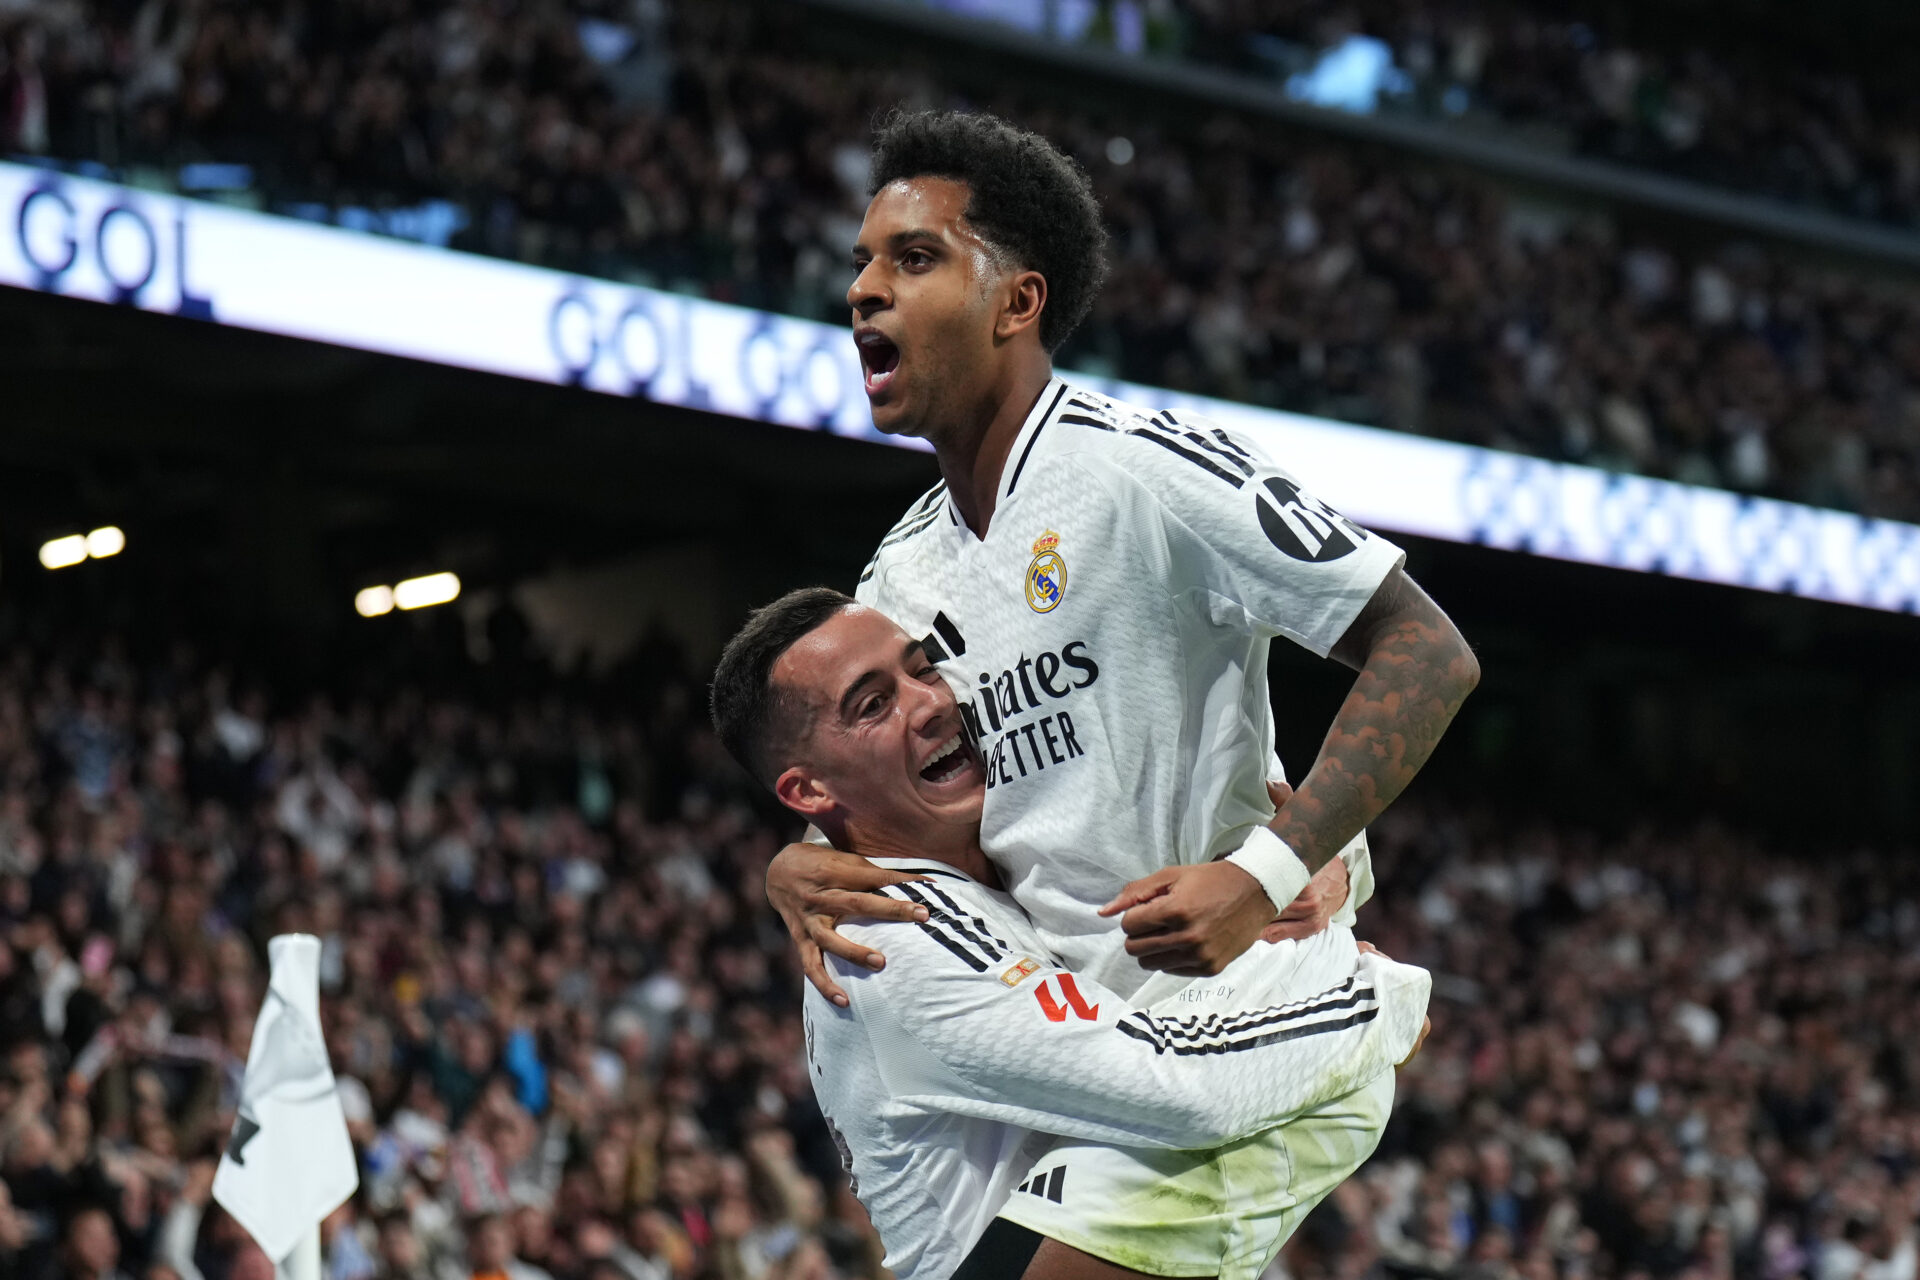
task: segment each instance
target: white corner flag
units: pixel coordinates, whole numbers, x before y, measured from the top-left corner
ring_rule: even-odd
[[[306,933],[276,936],[269,942],[270,986],[254,1029],[233,1133],[217,1169],[213,1197],[246,1229],[286,1276],[318,1275],[319,1223],[353,1193],[358,1184],[357,1166],[321,1029],[318,996],[319,939]]]

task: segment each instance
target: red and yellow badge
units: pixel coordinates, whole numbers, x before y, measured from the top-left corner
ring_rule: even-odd
[[[999,978],[1005,986],[1015,987],[1041,968],[1041,962],[1029,957],[1025,957],[1002,973]]]
[[[1033,544],[1033,557],[1026,574],[1026,598],[1031,609],[1037,613],[1047,613],[1057,607],[1063,598],[1066,584],[1066,565],[1058,550],[1060,538],[1056,531],[1048,530]]]

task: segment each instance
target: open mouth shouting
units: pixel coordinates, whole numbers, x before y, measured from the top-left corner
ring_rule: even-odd
[[[881,395],[892,381],[898,369],[901,354],[896,343],[875,326],[863,325],[855,329],[855,339],[863,366],[865,390],[870,399]]]

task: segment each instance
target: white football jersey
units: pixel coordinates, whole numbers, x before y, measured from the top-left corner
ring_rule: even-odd
[[[1206,1151],[1263,1131],[1368,1085],[1411,1053],[1427,1008],[1431,981],[1425,970],[1358,951],[1350,931],[1338,925],[1299,943],[1257,944],[1220,974],[1146,1010],[1048,959],[1045,942],[1012,899],[943,864],[884,858],[877,863],[930,877],[882,891],[927,906],[931,918],[922,924],[848,921],[842,931],[889,956],[880,973],[827,957],[851,1004],[842,1010],[808,987],[803,997],[810,1077],[858,1195],[887,1248],[885,1265],[903,1280],[945,1280],[1016,1190],[1062,1198],[1058,1184],[1021,1188],[1022,1178],[1058,1136],[1131,1147]]]
[[[1264,783],[1279,778],[1267,677],[1269,641],[1282,635],[1324,657],[1403,556],[1399,549],[1316,500],[1250,441],[1183,413],[1149,412],[1055,379],[1044,390],[1009,453],[987,537],[975,538],[939,484],[887,535],[855,594],[917,636],[958,696],[989,774],[980,842],[1057,957],[1115,990],[1131,995],[1149,976],[1129,957],[1117,923],[1095,914],[1124,884],[1169,865],[1197,864],[1239,849],[1274,813]],[[1363,835],[1346,851],[1356,907],[1372,889]]]

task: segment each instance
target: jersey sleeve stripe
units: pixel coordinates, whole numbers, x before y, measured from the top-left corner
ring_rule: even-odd
[[[929,884],[924,886],[926,891],[944,903],[957,920],[962,918],[989,943],[1003,954],[1010,952],[1010,948],[1004,940],[995,935],[982,917],[975,913],[967,912],[944,891],[936,885]]]
[[[1313,1011],[1331,1001],[1344,999],[1354,993],[1358,983],[1357,974],[1338,985],[1306,997],[1260,1008],[1240,1010],[1232,1013],[1181,1017],[1161,1015],[1158,1020],[1168,1025],[1195,1028],[1227,1023],[1250,1017],[1264,1017],[1271,1013],[1286,1016]]]
[[[1349,978],[1346,982],[1307,999],[1274,1006],[1243,1010],[1228,1014],[1211,1014],[1200,1017],[1170,1017],[1163,1015],[1153,1018],[1159,1025],[1183,1034],[1206,1034],[1242,1029],[1271,1022],[1292,1020],[1352,1006],[1365,999],[1372,998],[1373,988],[1357,986],[1357,979]]]
[[[1217,427],[1212,429],[1210,434],[1223,446],[1251,462],[1253,456],[1228,433],[1223,429]]]
[[[989,965],[988,961],[984,960],[958,943],[930,921],[921,923],[917,926],[942,946],[960,959],[976,972],[985,972]]]
[[[1003,957],[1005,945],[992,935],[977,917],[971,917],[972,923],[978,926],[979,932],[971,928],[951,899],[932,885],[901,884],[893,887],[899,889],[908,898],[927,908],[932,922],[937,922],[951,930],[985,955],[987,961],[996,961]],[[938,902],[931,900],[934,895],[940,898]],[[931,894],[921,892],[924,886]]]
[[[1324,994],[1330,998],[1320,998],[1302,1008],[1294,1006],[1256,1010],[1224,1019],[1214,1016],[1199,1020],[1156,1017],[1143,1011],[1130,1014],[1126,1021],[1140,1027],[1142,1037],[1167,1048],[1177,1044],[1202,1045],[1227,1043],[1268,1027],[1329,1025],[1314,1019],[1324,1019],[1325,1015],[1365,1004],[1377,1011],[1378,1005],[1374,990],[1370,985],[1345,994],[1352,985],[1351,979],[1347,985]]]
[[[1121,431],[1113,425],[1090,416],[1078,414],[1061,414],[1058,422],[1091,427],[1102,431],[1138,437],[1155,443],[1182,457],[1238,489],[1244,487],[1245,477],[1227,470],[1208,457],[1194,452],[1157,431],[1138,429]]]
[[[894,531],[928,513],[937,501],[946,491],[946,482],[942,480],[934,485],[926,494],[922,496],[894,526]]]
[[[1088,426],[1105,432],[1114,433],[1119,429],[1112,424],[1087,414],[1064,413],[1056,420],[1061,423]]]
[[[931,510],[935,503],[947,492],[947,485],[944,480],[937,483],[920,502],[915,509],[916,513],[925,512]]]
[[[1121,1021],[1115,1028],[1122,1033],[1150,1044],[1158,1054],[1171,1053],[1177,1056],[1187,1056],[1239,1052],[1314,1035],[1332,1032],[1371,1022],[1379,1016],[1380,1011],[1377,1005],[1336,1021],[1284,1027],[1250,1038],[1222,1043],[1175,1044],[1164,1042],[1129,1021]]]
[[[1148,420],[1172,438],[1184,439],[1211,455],[1219,458],[1249,478],[1254,474],[1254,468],[1242,455],[1223,449],[1215,442],[1193,431],[1177,428],[1168,422],[1163,422],[1161,418],[1155,417]]]
[[[912,535],[928,525],[939,512],[938,501],[946,492],[946,481],[941,481],[911,507],[905,515],[892,526],[882,540],[880,546],[885,547]]]
[[[953,919],[944,911],[929,903],[908,884],[883,886],[878,893],[904,901],[912,901],[928,908],[930,920],[916,923],[918,928],[977,972],[984,972],[1000,957],[975,939],[971,940],[974,945],[970,946],[960,940]]]
[[[882,549],[906,541],[932,525],[939,517],[940,511],[936,510],[918,518],[915,522],[886,537],[880,545]]]
[[[1208,457],[1190,450],[1167,436],[1151,431],[1135,429],[1125,434],[1149,440],[1188,460],[1208,472],[1227,482],[1237,489],[1244,486],[1245,477],[1230,472]]]

